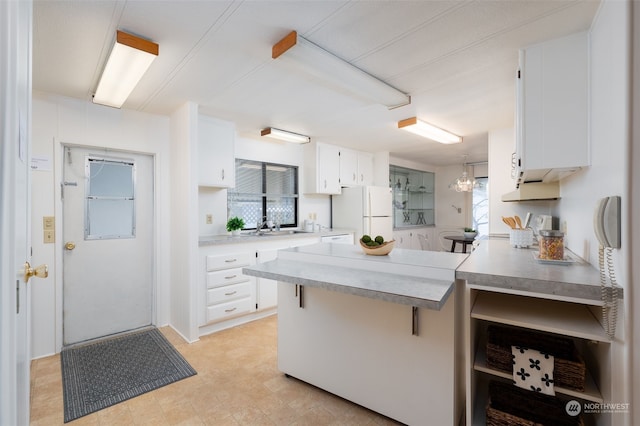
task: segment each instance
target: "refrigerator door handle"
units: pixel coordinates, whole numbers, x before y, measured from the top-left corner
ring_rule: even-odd
[[[371,193],[372,192],[368,191],[368,201],[369,207],[368,205],[369,221],[369,230],[373,229],[372,228],[372,206]],[[371,237],[374,238],[375,238],[375,236]]]

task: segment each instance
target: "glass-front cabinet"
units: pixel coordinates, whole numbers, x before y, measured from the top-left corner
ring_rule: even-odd
[[[435,173],[429,172],[421,171],[393,165],[390,165],[390,183],[393,193],[393,220],[395,229],[402,228],[420,226],[433,226],[435,223],[434,212],[434,195]]]

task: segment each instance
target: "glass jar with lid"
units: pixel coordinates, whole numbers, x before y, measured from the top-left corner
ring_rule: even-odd
[[[539,243],[539,259],[544,260],[564,260],[564,251],[563,232],[556,230],[542,230],[538,233],[540,234]]]

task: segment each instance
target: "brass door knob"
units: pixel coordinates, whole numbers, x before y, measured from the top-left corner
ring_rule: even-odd
[[[75,249],[76,246],[75,243],[71,242],[67,242],[64,246],[65,249],[67,250],[71,250]]]
[[[48,265],[43,264],[34,268],[32,268],[29,262],[25,262],[24,267],[25,272],[24,279],[25,283],[28,283],[29,279],[34,276],[40,278],[48,278]]]

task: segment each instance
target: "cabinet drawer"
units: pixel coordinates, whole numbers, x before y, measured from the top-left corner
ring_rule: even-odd
[[[249,281],[251,278],[242,274],[242,268],[234,268],[232,269],[212,272],[208,272],[206,275],[207,288],[211,288],[229,285]]]
[[[251,296],[250,286],[250,282],[244,282],[242,283],[209,289],[207,292],[207,305],[211,305],[218,304],[237,299]]]
[[[241,267],[250,265],[255,259],[255,253],[251,252],[246,253],[241,253],[225,255],[211,255],[206,257],[206,265],[207,271],[212,271],[224,269]]]
[[[207,307],[206,312],[206,321],[211,322],[233,317],[242,314],[250,313],[252,304],[250,296],[245,298],[225,303],[224,303]]]

